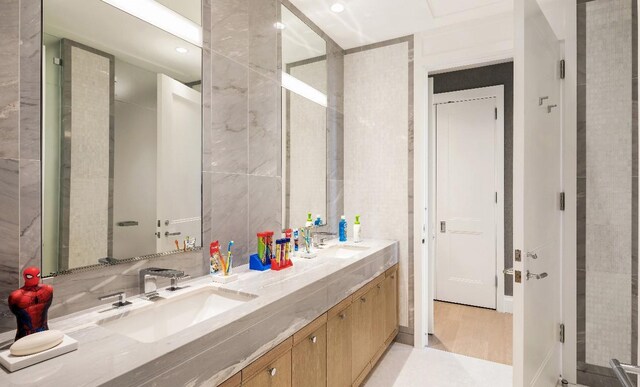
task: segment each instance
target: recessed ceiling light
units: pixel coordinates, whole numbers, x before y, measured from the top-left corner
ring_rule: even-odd
[[[286,25],[280,22],[276,22],[274,25],[275,28],[279,30],[284,30],[286,27]]]
[[[336,13],[340,13],[344,11],[345,10],[345,6],[343,4],[339,3],[335,3],[331,6],[330,10]]]
[[[179,47],[175,48],[176,52],[181,53],[179,54],[184,54],[188,52],[188,49],[187,49],[183,47]]]

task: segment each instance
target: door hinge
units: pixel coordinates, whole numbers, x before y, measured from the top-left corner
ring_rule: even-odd
[[[442,233],[446,233],[446,221],[441,221],[440,224],[440,232]]]
[[[495,203],[498,203],[498,194],[499,193],[495,192]]]
[[[54,57],[53,59],[53,63],[56,65],[61,66],[63,65],[63,61],[62,59],[58,57]]]
[[[496,275],[495,278],[495,286],[497,289],[498,285],[498,275]]]
[[[562,192],[560,194],[560,209],[561,211],[565,211],[565,194],[566,193]]]
[[[563,59],[561,60],[560,61],[560,79],[565,79],[566,71],[566,63],[564,59]]]
[[[495,107],[495,118],[497,121],[498,117],[498,109],[499,108]]]
[[[562,322],[559,327],[559,341],[562,343],[566,342],[565,341],[565,326]]]
[[[521,250],[517,249],[515,251],[515,255],[514,260],[517,262],[521,262]]]

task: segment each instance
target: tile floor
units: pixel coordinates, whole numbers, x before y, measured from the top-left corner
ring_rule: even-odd
[[[512,385],[512,370],[511,366],[465,356],[430,348],[420,350],[403,344],[393,343],[363,386],[370,387],[389,387],[393,386],[402,387],[469,387],[508,387]]]

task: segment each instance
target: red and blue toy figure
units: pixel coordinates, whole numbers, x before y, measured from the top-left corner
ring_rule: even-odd
[[[9,297],[8,301],[11,312],[16,316],[17,326],[16,341],[23,337],[34,333],[48,330],[48,323],[47,314],[53,298],[53,287],[49,285],[40,284],[40,270],[36,267],[28,267],[23,272],[24,282],[24,286],[12,292]]]

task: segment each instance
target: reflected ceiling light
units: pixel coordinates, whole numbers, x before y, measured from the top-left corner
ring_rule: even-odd
[[[202,47],[202,30],[201,26],[176,12],[153,0],[102,0],[102,1],[167,32],[199,47]]]
[[[345,10],[345,6],[343,4],[339,3],[335,3],[331,6],[330,10],[336,13],[340,13],[344,11]]]
[[[181,54],[184,54],[188,52],[188,50],[186,48],[182,47],[178,47],[174,49],[176,50],[175,51]]]
[[[275,28],[279,30],[284,30],[286,27],[286,25],[280,22],[276,22],[274,25]]]
[[[287,73],[283,72],[282,75],[282,86],[287,89],[316,103],[326,108],[328,104],[327,96],[321,92]]]

